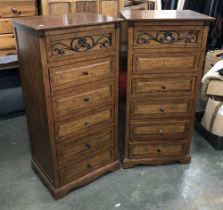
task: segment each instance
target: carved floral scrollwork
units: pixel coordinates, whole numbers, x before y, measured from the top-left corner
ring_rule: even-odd
[[[154,35],[149,34],[151,33],[146,32],[139,34],[137,38],[137,43],[140,44],[144,44],[149,45],[151,40],[154,41],[158,42],[162,44],[172,44],[177,42],[182,41],[185,43],[197,43],[198,41],[198,36],[199,32],[197,31],[190,31],[186,33],[182,33],[184,34],[182,35],[177,31],[172,30],[170,31],[159,31]]]
[[[98,46],[101,48],[107,48],[111,46],[112,44],[111,34],[107,34],[109,35],[103,35],[96,39],[94,37],[90,36],[88,36],[78,37],[71,40],[70,44],[68,44],[61,42],[54,43],[52,46],[53,54],[56,55],[61,55],[65,54],[66,51],[81,52],[85,52],[92,49],[97,46]]]

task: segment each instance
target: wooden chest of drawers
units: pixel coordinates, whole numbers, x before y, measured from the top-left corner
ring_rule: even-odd
[[[36,15],[36,0],[2,0],[4,1],[0,1],[0,56],[3,56],[16,53],[16,42],[14,37],[13,30],[12,22],[13,18],[29,16],[33,16]]]
[[[127,90],[126,125],[124,164],[125,168],[132,167],[138,164],[158,165],[177,161],[181,163],[189,163],[191,159],[189,155],[197,96],[198,89],[203,66],[205,47],[210,22],[213,18],[197,13],[190,11],[138,11],[124,10],[121,15],[128,21],[128,67]]]
[[[71,16],[56,16],[34,17],[27,19],[18,19],[14,22],[21,73],[32,152],[32,163],[33,167],[50,190],[55,198],[60,198],[72,189],[88,183],[105,173],[119,168],[118,153],[118,93],[119,25],[120,19],[93,14],[79,14]]]

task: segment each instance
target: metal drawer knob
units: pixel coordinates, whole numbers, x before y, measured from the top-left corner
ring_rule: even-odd
[[[88,163],[87,166],[87,168],[91,169],[92,168],[91,164]]]
[[[163,90],[166,90],[166,86],[164,84],[162,87]]]
[[[84,75],[86,76],[90,73],[88,71],[84,71],[83,74]]]
[[[159,149],[157,149],[157,152],[160,153],[162,151]]]
[[[91,144],[86,144],[86,146],[85,144],[86,148],[91,149]]]
[[[158,129],[159,134],[163,134],[164,132],[164,130],[162,129]]]
[[[89,97],[85,97],[84,100],[85,102],[89,102],[90,98]]]
[[[165,111],[163,107],[160,107],[160,112],[164,113],[163,112]]]
[[[86,121],[84,124],[88,127],[92,126],[91,125],[90,122]]]
[[[10,10],[14,13],[17,13],[18,12],[17,8],[14,7]]]

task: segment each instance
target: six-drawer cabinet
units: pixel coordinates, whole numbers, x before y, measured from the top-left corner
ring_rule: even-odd
[[[16,36],[22,82],[24,94],[32,154],[32,165],[55,198],[60,198],[72,189],[88,183],[105,173],[119,168],[118,151],[118,106],[119,42],[119,25],[120,19],[93,14],[77,14],[72,16],[49,16],[18,19],[14,23]]]
[[[127,85],[126,116],[125,148],[123,166],[127,168],[140,164],[158,165],[177,161],[183,163],[189,163],[191,159],[189,154],[192,135],[193,124],[200,78],[202,70],[207,36],[210,22],[213,18],[191,11],[137,11],[125,10],[121,14],[128,24],[127,53],[128,60]]]

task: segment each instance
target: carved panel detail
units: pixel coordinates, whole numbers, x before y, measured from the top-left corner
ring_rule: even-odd
[[[138,35],[137,38],[137,42],[138,44],[142,44],[149,45],[151,41],[154,41],[163,44],[173,44],[177,42],[184,42],[185,44],[190,43],[198,43],[198,41],[199,31],[187,31],[181,34],[180,32],[172,30],[160,30],[162,31],[158,31],[155,35],[147,32],[144,32]]]
[[[112,46],[112,34],[106,34],[108,35],[96,36],[88,36],[76,37],[72,39],[68,44],[68,42],[64,42],[62,41],[54,43],[51,48],[52,48],[52,52],[54,56],[67,54],[66,53],[66,52],[71,51],[78,53],[81,52],[85,52],[97,47],[102,48],[108,48]]]

